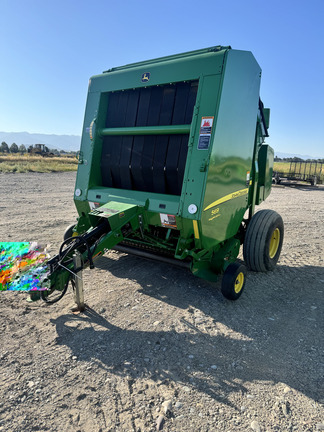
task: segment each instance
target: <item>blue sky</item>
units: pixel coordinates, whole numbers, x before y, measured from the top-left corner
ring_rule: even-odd
[[[324,135],[323,131],[324,115],[324,0],[294,1],[276,1],[236,0],[200,2],[189,0],[140,1],[78,0],[0,0],[1,25],[0,30],[0,131],[81,135],[88,82],[89,77],[109,68],[137,61],[218,45],[229,45],[233,48],[252,51],[263,71],[261,86],[261,97],[266,107],[271,107],[270,137],[267,142],[280,152],[305,154],[324,158]]]

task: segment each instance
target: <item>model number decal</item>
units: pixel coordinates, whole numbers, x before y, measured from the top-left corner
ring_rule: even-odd
[[[217,208],[216,208],[212,210],[211,211],[210,216],[211,216],[208,220],[210,221],[221,216],[220,210],[218,206]]]

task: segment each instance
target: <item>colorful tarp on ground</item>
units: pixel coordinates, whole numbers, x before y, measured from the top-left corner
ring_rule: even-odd
[[[49,256],[46,252],[45,248],[41,246],[36,242],[0,242],[0,291],[10,290],[11,291],[27,291],[44,290],[49,289],[49,279],[48,281],[49,270],[47,263]]]

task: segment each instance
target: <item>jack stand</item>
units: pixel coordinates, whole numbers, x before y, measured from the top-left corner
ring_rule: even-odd
[[[76,270],[81,268],[82,264],[81,258],[81,254],[80,253],[76,251],[73,256],[73,262],[74,266],[75,276],[73,276],[74,280],[75,287],[74,290],[74,298],[77,305],[77,310],[81,312],[85,310],[84,298],[83,285],[82,275],[82,271],[77,272],[76,274]]]

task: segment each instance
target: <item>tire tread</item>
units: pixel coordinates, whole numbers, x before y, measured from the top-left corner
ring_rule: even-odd
[[[273,224],[282,224],[282,229],[279,250],[279,255],[283,239],[283,223],[280,215],[276,212],[272,210],[261,210],[253,216],[248,226],[243,247],[243,251],[244,259],[248,268],[251,270],[261,272],[265,272],[272,269],[268,263],[265,254],[265,247],[270,230]]]

